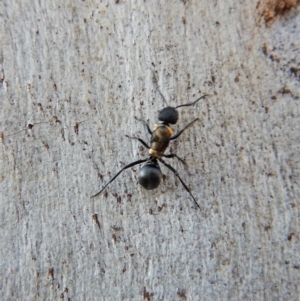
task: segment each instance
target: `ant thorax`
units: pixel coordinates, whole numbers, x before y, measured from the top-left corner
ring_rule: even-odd
[[[156,132],[157,129],[164,127],[166,130],[167,128],[168,134],[169,132],[170,138],[174,133],[174,129],[169,126],[162,123],[158,123],[160,124],[155,124],[153,130],[153,132]]]
[[[149,150],[149,155],[154,157],[157,158],[162,157],[169,144],[171,136],[173,135],[174,131],[170,126],[162,124],[155,124],[152,135],[151,140],[151,146]]]

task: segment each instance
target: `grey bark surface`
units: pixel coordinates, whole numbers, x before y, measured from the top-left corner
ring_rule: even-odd
[[[277,18],[269,28],[259,23],[255,1],[168,1],[5,1],[0,1],[0,73],[1,77],[0,146],[0,187],[1,239],[0,292],[1,300],[298,300],[300,293],[299,193],[300,55],[300,16],[297,6],[284,16]],[[157,112],[166,106],[159,91],[170,106],[191,102],[205,93],[210,95],[193,107],[179,108],[180,120],[173,128],[177,131],[196,118],[201,119],[169,145],[169,150],[186,160],[187,170],[175,159],[167,160],[179,173],[201,206],[200,211],[176,177],[162,166],[164,177],[161,185],[153,191],[144,190],[137,182],[139,165],[124,172],[95,199],[89,197],[99,191],[125,164],[147,157],[147,151],[138,141],[128,139],[125,135],[138,136],[148,142],[150,137],[144,125],[135,118],[146,120],[152,127],[157,121]]]

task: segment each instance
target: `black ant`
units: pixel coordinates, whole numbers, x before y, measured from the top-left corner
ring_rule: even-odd
[[[159,112],[158,119],[162,122],[155,125],[153,131],[151,131],[148,124],[144,121],[148,131],[151,136],[150,147],[141,139],[137,137],[127,137],[132,139],[136,139],[149,149],[149,157],[146,159],[138,160],[127,165],[120,170],[100,191],[91,197],[92,198],[98,196],[110,183],[114,181],[119,174],[124,170],[136,165],[146,162],[146,164],[140,169],[138,179],[139,182],[145,189],[150,190],[157,188],[159,185],[162,177],[162,173],[158,163],[159,160],[162,163],[176,175],[186,190],[192,197],[196,205],[201,208],[187,186],[180,177],[177,171],[170,165],[165,162],[161,157],[169,158],[173,158],[175,157],[185,164],[183,160],[175,154],[171,154],[165,155],[164,153],[168,146],[170,141],[176,139],[188,128],[195,122],[199,120],[199,118],[197,118],[190,123],[177,133],[174,136],[174,131],[169,124],[176,124],[178,120],[178,113],[176,109],[186,106],[192,106],[207,95],[204,95],[192,103],[176,106],[178,107],[166,107]]]

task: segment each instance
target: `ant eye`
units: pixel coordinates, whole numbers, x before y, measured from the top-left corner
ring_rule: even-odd
[[[146,164],[140,169],[139,174],[138,181],[139,179],[139,184],[145,188],[145,189],[150,190],[154,189],[158,187],[160,183],[162,175],[161,171],[159,167],[154,165],[149,165]]]

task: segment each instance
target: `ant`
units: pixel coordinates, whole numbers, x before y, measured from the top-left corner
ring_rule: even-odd
[[[166,155],[164,154],[171,140],[177,139],[181,134],[195,122],[199,120],[198,117],[174,135],[174,131],[169,124],[176,124],[178,120],[179,116],[176,109],[187,106],[192,106],[207,95],[204,95],[192,103],[177,106],[176,108],[170,107],[163,108],[159,113],[157,118],[162,122],[155,125],[152,132],[147,122],[142,120],[145,124],[150,135],[151,135],[150,146],[140,138],[136,137],[130,137],[126,135],[126,137],[137,140],[150,150],[148,159],[138,160],[127,165],[120,170],[100,191],[90,198],[93,198],[99,195],[110,183],[114,181],[121,172],[133,166],[146,162],[142,167],[139,172],[138,180],[140,185],[142,185],[145,189],[150,190],[157,188],[159,185],[162,177],[162,173],[158,163],[159,160],[163,164],[176,175],[183,185],[186,191],[190,194],[198,208],[201,208],[187,186],[173,167],[165,162],[162,158],[176,158],[185,164],[183,160],[175,154],[170,154]]]

